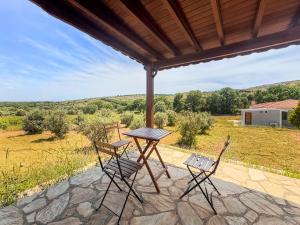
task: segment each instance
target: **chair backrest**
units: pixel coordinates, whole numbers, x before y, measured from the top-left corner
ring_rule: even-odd
[[[107,144],[109,142],[108,133],[110,131],[116,129],[118,133],[119,140],[121,140],[120,127],[118,122],[115,122],[113,123],[104,124],[103,126],[105,131]]]
[[[215,173],[217,169],[220,162],[221,158],[223,154],[227,149],[229,146],[231,142],[231,138],[230,135],[228,135],[223,147],[221,150],[217,160],[216,159],[216,164],[215,162],[214,167],[212,173]]]
[[[100,153],[103,153],[110,156],[112,160],[112,158],[118,158],[118,154],[116,148],[113,146],[111,144],[99,141],[94,141],[93,144],[93,146],[97,154],[100,165],[103,170],[103,166]]]

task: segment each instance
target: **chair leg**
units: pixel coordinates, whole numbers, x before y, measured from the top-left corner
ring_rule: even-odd
[[[143,199],[139,196],[138,195],[131,185],[129,184],[127,180],[124,179],[125,184],[127,185],[130,190],[131,188],[131,190],[134,195],[140,202],[141,203],[143,203]]]
[[[218,194],[219,195],[221,195],[217,188],[216,187],[210,179],[208,176],[208,180],[213,187],[216,191]],[[205,175],[206,175],[206,174],[205,173]]]
[[[112,181],[117,187],[119,190],[119,191],[123,191],[121,188],[113,178],[112,180],[112,177],[108,174],[110,173],[105,172],[105,173]],[[115,175],[115,174],[114,173],[114,175]]]
[[[120,221],[124,210],[127,202],[128,200],[128,196],[129,198],[130,192],[134,189],[132,189],[137,173],[135,173],[133,180],[131,184],[132,185],[127,186],[129,187],[129,191],[128,192],[123,206],[120,214],[119,217],[117,224],[119,224]],[[127,185],[129,183],[124,179],[124,181]]]
[[[127,151],[127,149],[130,144],[130,143],[126,145],[127,146],[123,148],[123,152],[121,154],[121,158],[125,152],[125,154],[127,159],[129,159],[128,155],[126,149]]]
[[[100,209],[103,203],[106,196],[113,181],[115,174],[114,172],[114,175],[113,175],[109,184],[101,201],[99,207],[95,210],[98,211]]]

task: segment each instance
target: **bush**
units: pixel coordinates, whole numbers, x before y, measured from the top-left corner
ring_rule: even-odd
[[[0,130],[6,130],[8,126],[8,124],[4,121],[0,121]]]
[[[155,112],[165,112],[167,110],[167,106],[166,106],[165,102],[161,101],[157,101],[159,102],[155,103],[154,108]]]
[[[86,120],[82,125],[80,131],[92,142],[100,141],[105,142],[110,141],[112,137],[112,131],[109,131],[105,132],[104,126],[105,125],[103,124],[115,122],[110,118],[107,118],[95,117],[90,120]]]
[[[56,111],[52,113],[48,117],[46,121],[46,125],[48,130],[55,134],[56,137],[62,138],[65,136],[69,129],[69,125],[66,113],[63,111]]]
[[[154,124],[159,128],[163,128],[168,122],[168,115],[165,113],[161,112],[157,112],[154,117]]]
[[[38,134],[43,133],[45,125],[44,127],[45,118],[44,114],[40,111],[35,111],[26,116],[23,122],[23,130],[27,132],[29,134]]]
[[[129,129],[137,129],[145,126],[144,117],[141,115],[135,115],[129,127],[131,128]]]
[[[98,112],[97,111],[97,115],[99,115],[101,117],[111,117],[113,115],[113,111],[109,109],[104,108],[102,109]]]
[[[167,112],[168,120],[168,124],[166,125],[170,126],[174,126],[176,122],[176,119],[177,115],[175,111],[169,110]]]
[[[26,114],[26,112],[22,109],[18,110],[15,114],[17,116],[25,116]]]
[[[199,134],[203,134],[207,132],[212,126],[213,124],[213,120],[210,114],[206,112],[202,113],[196,113],[188,112],[184,114],[180,117],[179,124],[179,131],[181,135],[181,140],[180,138],[179,144],[186,146],[191,147],[196,145],[196,135]]]
[[[134,118],[134,113],[129,111],[127,111],[121,114],[121,123],[126,125],[126,127],[129,127],[132,122]]]
[[[97,110],[98,109],[97,105],[91,104],[89,105],[88,105],[82,108],[82,110],[84,114],[94,114]]]
[[[288,119],[290,123],[299,129],[300,129],[300,100],[299,103],[297,107],[291,112]]]
[[[83,114],[79,114],[74,118],[73,122],[75,125],[80,126],[85,122],[85,119]]]

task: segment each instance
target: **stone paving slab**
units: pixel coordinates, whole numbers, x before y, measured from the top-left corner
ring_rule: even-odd
[[[195,189],[181,200],[178,199],[185,189],[190,178],[189,174],[182,164],[189,154],[166,148],[160,148],[161,156],[167,164],[171,179],[164,175],[157,181],[162,191],[157,195],[145,168],[140,170],[134,188],[144,199],[144,204],[139,203],[135,198],[130,197],[122,217],[121,225],[227,225],[248,225],[252,224],[259,225],[293,225],[300,224],[300,184],[299,180],[237,165],[222,162],[213,180],[222,195],[213,194],[213,199],[218,215],[214,215],[210,207],[199,190]],[[99,205],[109,179],[103,173],[99,167],[95,167],[78,175],[53,186],[42,192],[19,200],[15,205],[0,209],[0,225],[28,225],[39,224],[62,225],[79,225],[83,224],[94,225],[111,225],[116,224],[118,218],[111,212],[103,207],[98,211],[95,210]],[[106,206],[118,213],[126,194],[113,186],[104,202]],[[155,174],[159,170],[160,165],[154,156],[149,163]],[[131,154],[131,158],[136,158],[135,154]],[[120,183],[121,188],[125,186]]]

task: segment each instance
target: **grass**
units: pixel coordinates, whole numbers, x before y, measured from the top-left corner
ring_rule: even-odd
[[[194,151],[211,155],[217,155],[218,151],[217,150],[221,148],[225,139],[228,134],[232,136],[232,143],[228,152],[224,156],[228,159],[240,161],[248,164],[267,167],[272,169],[283,170],[284,175],[292,177],[300,178],[300,134],[299,130],[281,128],[261,127],[252,127],[234,126],[232,120],[238,120],[240,116],[216,116],[214,128],[206,135],[197,136],[197,145]],[[162,141],[163,144],[175,145],[180,137],[177,131]]]
[[[54,139],[50,133],[45,133],[37,135],[26,135],[21,131],[7,131],[5,132],[0,132],[0,140],[1,144],[0,149],[0,206],[11,204],[18,196],[18,194],[26,190],[49,181],[55,181],[65,176],[73,175],[74,171],[83,167],[92,162],[95,162],[95,154],[88,149],[89,143],[87,139],[81,135],[74,132],[70,132],[65,139]]]

